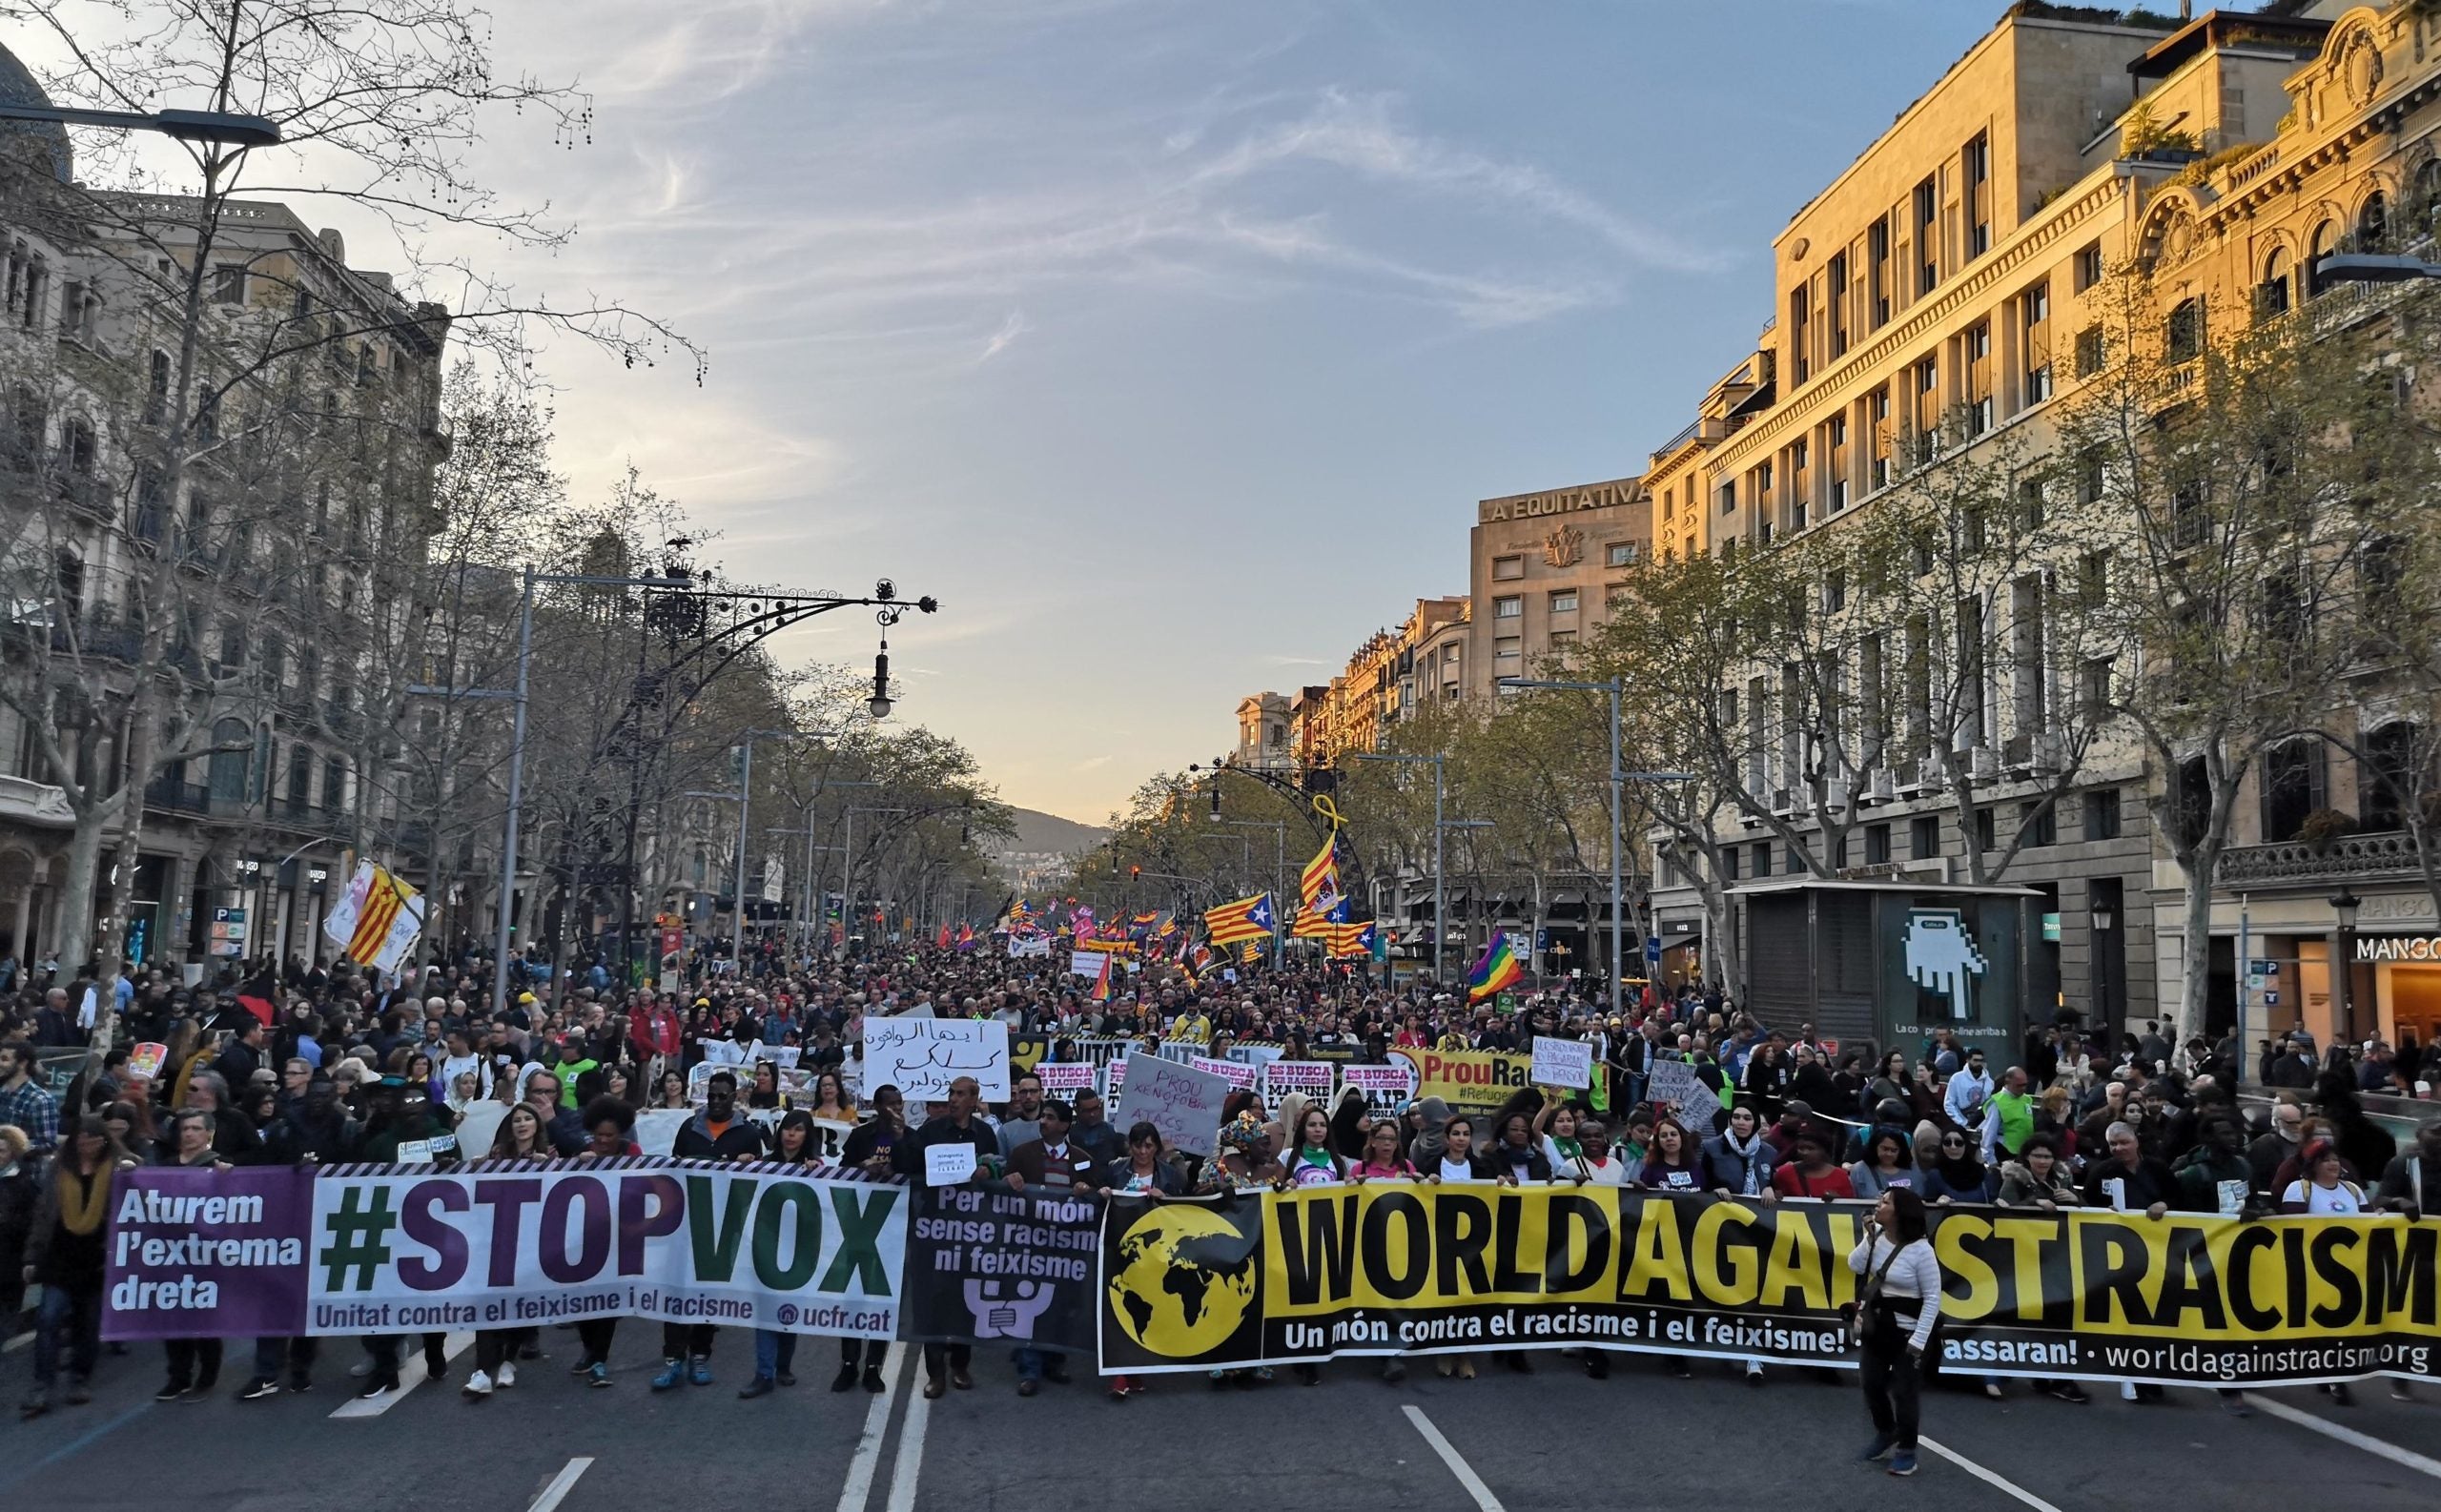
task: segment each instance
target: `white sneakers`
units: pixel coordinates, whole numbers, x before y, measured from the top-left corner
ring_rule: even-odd
[[[462,1390],[462,1395],[470,1400],[478,1400],[489,1397],[494,1389],[494,1381],[488,1374],[479,1369],[471,1374]]]
[[[507,1389],[514,1386],[516,1378],[514,1360],[504,1359],[498,1369],[496,1382],[501,1389]]]

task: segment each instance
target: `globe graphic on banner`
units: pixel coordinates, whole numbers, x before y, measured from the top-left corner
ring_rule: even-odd
[[[1123,1236],[1109,1282],[1113,1311],[1127,1336],[1149,1352],[1170,1358],[1190,1358],[1220,1347],[1237,1331],[1256,1295],[1256,1261],[1244,1239],[1229,1222],[1208,1208],[1165,1204],[1140,1216]]]

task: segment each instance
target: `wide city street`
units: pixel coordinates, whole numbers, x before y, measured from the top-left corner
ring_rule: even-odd
[[[978,1351],[974,1389],[927,1402],[909,1349],[892,1347],[883,1396],[828,1391],[835,1353],[807,1342],[793,1389],[740,1402],[742,1335],[723,1336],[713,1386],[650,1394],[650,1327],[628,1325],[637,1342],[615,1357],[617,1384],[593,1391],[564,1375],[574,1336],[546,1330],[547,1359],[522,1368],[517,1387],[479,1404],[461,1400],[462,1356],[448,1379],[363,1405],[347,1400],[353,1341],[333,1339],[314,1391],[267,1400],[153,1404],[158,1349],[107,1360],[94,1403],[9,1430],[0,1504],[102,1512],[157,1512],[167,1477],[190,1512],[303,1512],[342,1503],[357,1512],[658,1511],[678,1505],[850,1512],[1222,1511],[1296,1506],[1344,1512],[1424,1512],[1592,1506],[1668,1512],[1787,1505],[1821,1512],[1884,1512],[1901,1506],[2108,1512],[2208,1495],[2214,1512],[2426,1512],[2441,1495],[2441,1397],[2399,1404],[2379,1381],[2358,1382],[2352,1408],[2307,1389],[2251,1393],[2253,1418],[2231,1418],[2206,1391],[2173,1390],[2163,1404],[2127,1405],[2098,1386],[2091,1405],[2066,1406],[2015,1382],[2001,1402],[1949,1389],[1927,1396],[1922,1470],[1905,1486],[1849,1462],[1870,1432],[1852,1375],[1834,1382],[1783,1369],[1758,1390],[1718,1364],[1677,1381],[1653,1361],[1624,1356],[1605,1382],[1550,1355],[1528,1377],[1488,1369],[1475,1381],[1444,1380],[1423,1367],[1393,1387],[1360,1361],[1339,1361],[1317,1388],[1298,1386],[1288,1371],[1254,1389],[1215,1390],[1201,1376],[1166,1376],[1149,1392],[1114,1404],[1088,1375],[1020,1400],[1006,1360]]]

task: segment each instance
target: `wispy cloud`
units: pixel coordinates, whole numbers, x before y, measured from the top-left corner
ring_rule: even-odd
[[[1103,753],[1087,759],[1075,765],[1072,770],[1080,773],[1096,770],[1110,764],[1114,759],[1113,754]]]
[[[976,359],[977,365],[991,360],[1017,339],[1019,336],[1031,329],[1021,310],[1012,310],[987,342]]]

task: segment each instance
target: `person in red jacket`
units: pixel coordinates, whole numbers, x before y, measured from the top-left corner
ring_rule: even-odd
[[[681,1048],[680,1021],[666,998],[645,993],[629,1012],[628,1035],[638,1060],[655,1074],[677,1056]]]

